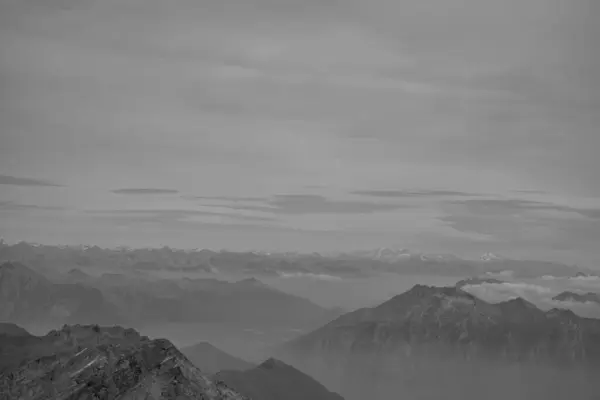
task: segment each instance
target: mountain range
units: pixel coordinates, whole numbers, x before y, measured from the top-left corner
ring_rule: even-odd
[[[169,247],[132,249],[124,248],[107,249],[96,246],[49,246],[20,242],[12,245],[0,244],[0,260],[21,262],[35,269],[45,271],[49,274],[58,269],[71,268],[102,268],[107,267],[131,271],[159,271],[191,272],[215,275],[230,273],[248,274],[254,276],[276,277],[285,274],[324,274],[341,277],[365,277],[380,272],[460,277],[478,275],[486,273],[510,272],[516,277],[532,278],[547,275],[570,277],[578,273],[594,274],[594,270],[552,262],[532,260],[515,260],[487,253],[479,259],[468,260],[449,254],[427,254],[401,249],[381,248],[377,249],[324,255],[317,253],[285,253],[214,251],[206,249],[190,250],[174,249]]]
[[[128,274],[106,273],[98,277],[91,276],[76,269],[51,280],[35,270],[17,262],[7,262],[0,266],[0,320],[8,322],[14,322],[26,327],[41,327],[80,323],[120,324],[126,321],[130,326],[138,327],[165,322],[215,322],[241,325],[245,324],[287,326],[296,328],[315,327],[338,315],[341,311],[322,308],[306,299],[282,292],[252,278],[231,282],[214,279],[162,279]]]
[[[545,312],[521,298],[494,304],[486,302],[456,287],[433,287],[417,285],[410,290],[372,308],[364,308],[343,315],[322,327],[287,343],[279,349],[281,358],[312,374],[349,399],[371,398],[382,399],[394,393],[405,393],[407,398],[440,398],[444,392],[447,398],[476,399],[488,384],[502,382],[502,387],[485,397],[492,399],[558,399],[576,393],[589,400],[592,393],[600,393],[600,386],[592,376],[600,371],[600,320],[579,317],[571,311],[556,309]],[[424,383],[428,378],[437,384],[438,389]],[[561,376],[560,385],[551,380],[557,376]],[[444,371],[447,378],[439,379]]]

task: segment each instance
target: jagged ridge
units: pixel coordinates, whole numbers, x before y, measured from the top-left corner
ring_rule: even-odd
[[[242,400],[246,398],[220,382],[211,379],[197,368],[171,343],[165,339],[150,340],[134,331],[117,327],[111,328],[100,328],[93,326],[66,327],[50,333],[46,337],[55,337],[55,353],[29,361],[23,365],[0,376],[0,399],[12,399],[25,398],[33,400],[50,398],[57,399],[100,398],[139,399],[179,399]],[[77,342],[77,346],[73,346],[73,339]],[[94,338],[99,344],[93,345]]]

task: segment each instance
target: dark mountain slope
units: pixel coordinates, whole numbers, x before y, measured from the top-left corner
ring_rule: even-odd
[[[13,323],[6,323],[0,322],[0,336],[17,337],[27,337],[32,336],[27,330]]]
[[[332,392],[309,376],[292,367],[278,360],[271,358],[255,368],[244,371],[222,371],[216,374],[216,378],[221,380],[237,391],[253,399],[270,400],[344,400],[341,396]]]
[[[206,373],[215,373],[224,370],[238,370],[243,371],[255,367],[255,365],[239,358],[233,356],[215,347],[207,342],[200,342],[200,343],[190,346],[182,348],[181,350],[192,363]]]

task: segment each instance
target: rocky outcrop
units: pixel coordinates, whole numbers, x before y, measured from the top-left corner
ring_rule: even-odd
[[[192,364],[175,346],[165,339],[151,340],[134,331],[117,327],[111,328],[101,328],[94,326],[75,326],[48,333],[44,339],[52,354],[27,361],[22,365],[0,375],[0,399],[26,399],[30,400],[45,399],[177,399],[242,400],[246,398],[220,382],[215,381]]]

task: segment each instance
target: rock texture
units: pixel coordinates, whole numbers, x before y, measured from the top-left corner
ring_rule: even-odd
[[[21,365],[0,375],[0,400],[75,399],[173,399],[242,400],[247,399],[225,385],[210,378],[196,367],[166,339],[150,340],[134,331],[117,327],[111,328],[100,328],[96,326],[65,326],[62,330],[52,332],[41,338],[47,354],[38,358],[31,357]]]

